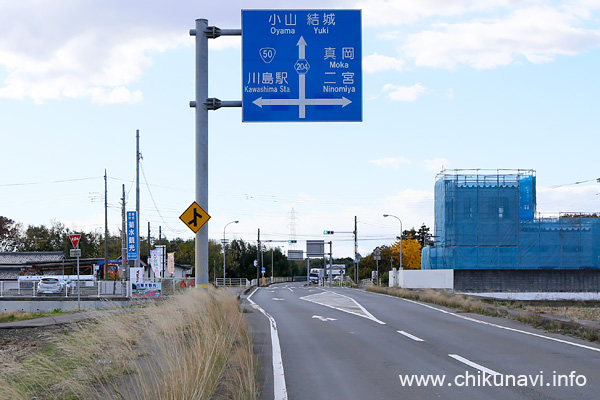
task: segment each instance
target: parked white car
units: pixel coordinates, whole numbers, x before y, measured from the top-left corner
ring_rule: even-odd
[[[52,294],[61,294],[65,285],[64,281],[57,278],[51,277],[43,277],[39,282],[37,288],[37,295]]]

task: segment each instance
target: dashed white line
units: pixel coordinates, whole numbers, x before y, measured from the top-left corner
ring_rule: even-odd
[[[465,358],[455,354],[449,354],[450,357],[469,366],[470,366],[483,372],[490,375],[501,375],[500,373],[485,367],[481,365],[471,361]]]
[[[418,337],[408,333],[404,331],[399,330],[397,332],[415,341],[419,341],[420,342],[424,341],[424,340]]]
[[[480,320],[470,317],[461,315],[451,312],[426,304],[417,301],[379,293],[367,292],[376,295],[390,297],[402,300],[443,313],[469,321],[509,331],[523,334],[557,342],[597,352],[600,352],[600,348],[585,345],[556,338],[522,330]]]

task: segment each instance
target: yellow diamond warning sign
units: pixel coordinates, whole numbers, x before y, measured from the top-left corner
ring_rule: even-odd
[[[207,213],[199,204],[194,201],[179,218],[195,233],[199,231],[210,218],[210,217]]]

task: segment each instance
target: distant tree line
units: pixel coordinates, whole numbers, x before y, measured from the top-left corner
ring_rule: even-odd
[[[84,232],[80,231],[74,232],[59,221],[51,221],[51,227],[31,225],[25,228],[22,224],[0,215],[0,251],[7,252],[19,251],[26,252],[61,251],[69,258],[69,251],[72,247],[68,234],[81,233],[80,247],[83,258],[104,258],[104,233],[100,231]],[[255,279],[258,273],[253,263],[257,258],[257,245],[240,239],[236,239],[227,244],[226,253],[226,277]],[[195,244],[194,239],[173,239],[140,237],[140,259],[146,263],[151,248],[156,245],[166,245],[166,252],[175,252],[175,263],[192,266],[193,275]],[[306,276],[306,261],[289,261],[280,247],[266,248],[262,247],[262,265],[266,271],[265,276]],[[423,224],[417,231],[413,228],[402,231],[402,264],[405,269],[420,269],[420,256],[422,247],[434,245],[428,228]],[[395,243],[378,247],[382,258],[379,262],[380,277],[385,278],[392,267],[398,268],[400,240]],[[215,277],[223,277],[223,245],[219,240],[209,239],[209,275],[211,280]],[[371,278],[371,270],[377,269],[373,252],[361,259],[359,266],[359,279]],[[114,235],[109,233],[107,238],[109,259],[118,259],[121,255],[121,238],[120,233]],[[349,257],[333,259],[333,264],[345,264],[347,276],[354,277],[354,260]],[[323,268],[323,258],[310,259],[310,268]]]

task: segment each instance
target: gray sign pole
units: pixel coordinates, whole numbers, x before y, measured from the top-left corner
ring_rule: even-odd
[[[190,31],[190,35],[195,35],[196,49],[196,58],[195,123],[196,127],[195,136],[196,167],[195,172],[195,201],[208,213],[208,110],[205,103],[208,98],[208,38],[206,33],[208,26],[208,19],[196,19],[196,30]],[[197,287],[208,288],[208,222],[195,234],[195,283]]]
[[[208,111],[218,109],[222,107],[242,107],[241,101],[224,101],[214,98],[208,99],[208,39],[226,35],[241,35],[241,29],[222,29],[214,27],[208,27],[208,19],[196,19],[196,28],[189,31],[190,35],[196,37],[196,80],[195,101],[190,102],[190,106],[195,108],[195,116],[196,130],[195,134],[196,164],[195,178],[196,188],[195,198],[198,205],[208,213]],[[208,288],[209,283],[208,264],[208,221],[195,235],[195,283],[197,287]]]
[[[79,254],[78,252],[77,259],[77,286],[78,306],[78,311],[81,311],[80,302],[81,302],[80,291],[80,269],[79,258]],[[79,248],[79,243],[78,246],[77,248]],[[105,268],[107,267],[105,264]]]

